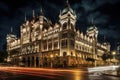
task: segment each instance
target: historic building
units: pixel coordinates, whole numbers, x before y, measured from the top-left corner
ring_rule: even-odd
[[[44,16],[44,15],[41,8],[39,15],[39,16],[36,17],[34,11],[33,12],[33,18],[32,16],[31,20],[27,20],[25,16],[25,21],[20,27],[20,38],[17,38],[12,32],[12,29],[11,32],[7,36],[7,50],[9,54],[8,61],[12,63],[20,66],[37,67],[55,67],[78,66],[85,66],[94,64],[90,61],[88,61],[92,59],[96,60],[94,62],[95,65],[102,65],[102,61],[103,62],[101,57],[102,55],[103,54],[110,51],[110,44],[108,43],[99,43],[97,38],[98,34],[98,30],[96,26],[93,24],[86,30],[86,34],[83,34],[83,32],[79,30],[76,30],[75,25],[76,27],[76,19],[77,17],[75,12],[70,6],[68,2],[65,8],[61,11],[60,10],[59,18],[59,22],[57,22],[54,24]]]

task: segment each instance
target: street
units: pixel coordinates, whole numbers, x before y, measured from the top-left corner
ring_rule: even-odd
[[[118,77],[114,77],[102,75],[98,75],[88,74],[88,71],[83,69],[53,69],[37,68],[31,68],[15,67],[0,67],[0,80],[106,80],[104,79],[113,80],[120,80]]]

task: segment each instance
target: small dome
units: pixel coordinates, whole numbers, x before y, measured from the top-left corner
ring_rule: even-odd
[[[62,14],[64,14],[70,11],[73,15],[74,13],[75,12],[71,9],[73,8],[67,7],[66,8],[62,10]]]
[[[97,27],[96,26],[92,26],[87,29],[88,31],[97,30]]]
[[[70,12],[75,15],[75,14],[73,10],[70,6],[69,2],[67,0],[66,5],[67,6],[63,9],[61,14],[63,15],[64,14]]]
[[[10,34],[11,38],[16,38],[16,35],[11,34],[11,36]]]

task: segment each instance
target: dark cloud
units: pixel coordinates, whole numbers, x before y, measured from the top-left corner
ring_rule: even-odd
[[[102,35],[106,35],[108,37],[112,37],[116,39],[118,39],[119,38],[120,40],[120,36],[118,36],[119,32],[112,29],[100,29],[100,34]],[[114,33],[114,37],[113,35]]]
[[[8,7],[5,3],[1,2],[0,3],[0,9],[2,13],[3,11],[4,15],[9,12],[9,8]],[[1,12],[0,14],[2,14]]]
[[[109,20],[109,16],[102,14],[98,11],[96,12],[90,13],[87,17],[88,22],[91,22],[92,17],[95,24],[100,24],[102,24],[100,23],[104,24],[108,22]]]
[[[107,3],[112,4],[114,4],[118,2],[120,2],[119,0],[82,0],[81,5],[79,4],[75,4],[79,6],[77,7],[82,7],[87,11],[91,11],[95,10],[100,7],[104,5],[105,4],[109,4]]]

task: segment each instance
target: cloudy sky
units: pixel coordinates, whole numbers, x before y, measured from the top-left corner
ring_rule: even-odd
[[[94,21],[94,24],[98,27],[99,33],[99,42],[102,42],[105,35],[106,39],[106,40],[110,42],[112,46],[112,48],[113,50],[116,42],[120,41],[120,4],[120,0],[69,0],[71,7],[76,12],[77,18],[76,28],[79,29],[85,33],[85,32],[91,21],[91,17],[93,17]],[[35,15],[37,16],[41,7],[43,8],[44,15],[54,23],[59,20],[58,16],[61,9],[62,10],[65,8],[66,0],[0,0],[0,51],[6,42],[6,35],[10,32],[10,28],[13,27],[13,31],[18,37],[20,36],[19,33],[20,26],[24,21],[24,16],[26,12],[27,18],[28,19],[30,19],[32,15],[32,10],[35,10]]]

